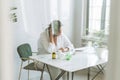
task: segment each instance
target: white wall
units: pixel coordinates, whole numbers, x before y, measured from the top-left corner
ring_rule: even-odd
[[[119,80],[120,78],[119,73],[120,75],[120,34],[119,36],[120,32],[120,15],[119,17],[120,13],[120,8],[118,7],[120,7],[119,3],[120,5],[120,0],[111,0],[111,12],[110,17],[111,15],[110,20],[110,29],[109,44],[109,60],[107,68],[107,73],[106,80]]]

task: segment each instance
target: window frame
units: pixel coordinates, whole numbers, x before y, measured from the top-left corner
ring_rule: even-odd
[[[83,30],[82,33],[83,31],[82,36],[86,36],[90,34],[89,29],[90,26],[89,25],[90,19],[89,21],[90,12],[90,8],[89,10],[90,4],[90,0],[86,0],[84,3],[86,4],[82,7],[84,7],[84,15],[82,16],[86,16],[84,18],[83,26]],[[105,29],[107,19],[106,21],[106,12],[107,4],[107,0],[103,0],[102,7],[101,5],[102,9],[101,12],[102,10],[101,15],[101,19],[100,26],[100,30],[105,30],[106,28]],[[107,31],[108,34],[107,35],[110,33],[108,32]],[[106,8],[105,9],[105,7],[106,7]],[[105,35],[106,35],[106,34],[105,33]]]
[[[103,1],[101,8],[102,8],[101,17],[100,15],[101,18],[99,19],[103,19],[101,20],[100,21],[100,31],[96,32],[98,33],[102,31],[102,35],[104,35],[104,37],[97,37],[99,36],[96,37],[95,35],[91,35],[89,31],[90,25],[89,27],[89,23],[90,19],[89,21],[90,11],[89,7],[90,5],[90,0],[86,0],[84,1],[83,10],[83,17],[84,15],[83,20],[82,35],[81,36],[82,44],[80,45],[84,46],[90,41],[92,41],[94,45],[94,42],[99,41],[101,41],[99,39],[103,39],[102,40],[102,43],[106,44],[104,45],[107,46],[107,42],[109,33],[109,30],[107,35],[106,33],[107,32],[103,30],[106,29],[107,31],[106,26],[109,28],[109,25],[106,25],[106,21],[107,21],[106,17],[107,15],[105,14],[107,14],[106,8],[108,8],[107,1],[108,0],[105,0],[105,3],[104,0]],[[109,7],[109,12],[108,13],[110,13],[110,4]],[[108,23],[107,24],[109,24],[109,17],[108,19]],[[103,21],[105,22],[103,23],[102,21]],[[97,39],[95,38],[100,38],[98,39]],[[105,9],[103,8],[106,7]],[[100,34],[101,36],[101,33]]]

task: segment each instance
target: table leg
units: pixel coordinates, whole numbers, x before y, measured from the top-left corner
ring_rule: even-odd
[[[99,75],[102,71],[103,73],[104,67],[101,66],[101,69],[99,66],[100,70],[101,71],[97,72],[97,74],[91,79],[94,80],[95,79],[97,75]]]
[[[73,80],[74,76],[74,72],[72,72],[72,80]]]
[[[101,65],[97,65],[97,66],[100,71],[103,67]],[[101,72],[104,74],[104,72],[102,70]]]
[[[103,72],[105,66],[99,65],[101,68],[102,69],[103,69],[102,71],[104,75],[104,72]]]
[[[69,80],[69,72],[67,72],[67,80]]]
[[[66,71],[62,70],[60,74],[59,74],[55,80],[59,80],[63,75]]]
[[[72,72],[71,75],[72,76],[71,80],[73,80],[74,76],[74,72]],[[67,80],[69,80],[69,72],[67,72]]]
[[[88,80],[90,80],[90,66],[88,69]]]

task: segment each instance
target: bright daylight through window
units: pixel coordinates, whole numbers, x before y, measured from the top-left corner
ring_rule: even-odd
[[[110,0],[87,0],[87,4],[86,7],[87,5],[86,16],[86,27],[84,27],[85,36],[86,35],[88,35],[90,39],[91,38],[93,39],[91,40],[96,40],[95,38],[97,37],[97,41],[94,42],[106,42],[107,36],[108,34],[109,36],[109,19],[110,5]]]

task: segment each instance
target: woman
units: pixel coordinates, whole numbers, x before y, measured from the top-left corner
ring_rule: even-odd
[[[61,50],[61,52],[66,52],[74,49],[73,45],[67,37],[63,34],[62,30],[62,26],[60,21],[58,20],[54,20],[45,31],[41,33],[38,43],[38,54],[51,54],[53,52],[57,52],[55,51]],[[55,68],[51,67],[50,68],[53,80],[55,80],[55,79],[60,72],[61,71]]]
[[[63,52],[69,51],[74,49],[73,45],[67,37],[67,36],[63,34],[62,29],[61,22],[58,20],[54,20],[53,23],[51,23],[47,29],[43,32],[41,33],[38,43],[38,51],[39,53],[37,54],[42,54],[51,53],[55,51],[61,50]],[[52,28],[55,27],[57,29]],[[53,25],[54,23],[54,26]]]

